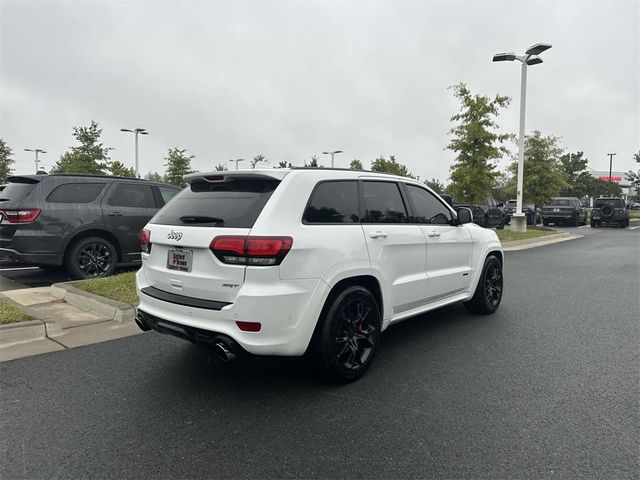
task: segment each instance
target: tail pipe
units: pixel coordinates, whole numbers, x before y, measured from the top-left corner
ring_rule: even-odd
[[[232,352],[229,346],[221,341],[219,341],[214,344],[213,349],[214,353],[218,356],[218,358],[225,362],[229,362],[235,360],[236,354]]]
[[[144,313],[136,309],[136,314],[134,318],[134,320],[138,327],[144,332],[151,330],[152,328],[146,321],[144,317]]]

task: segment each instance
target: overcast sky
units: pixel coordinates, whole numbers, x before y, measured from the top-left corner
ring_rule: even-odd
[[[526,132],[536,129],[561,137],[565,150],[583,150],[595,170],[608,170],[608,152],[615,152],[613,171],[637,168],[631,156],[640,149],[640,1],[479,1],[226,1],[131,1],[1,1],[0,135],[15,150],[15,173],[34,173],[34,156],[23,148],[44,148],[43,166],[48,170],[74,142],[71,127],[88,125],[94,119],[103,129],[103,145],[115,148],[111,157],[133,167],[134,144],[132,135],[119,132],[119,128],[146,128],[151,134],[140,139],[140,172],[163,171],[167,148],[178,146],[196,156],[191,165],[198,170],[210,170],[217,164],[262,153],[275,166],[281,159],[298,165],[327,149],[345,150],[336,157],[336,166],[347,167],[353,158],[360,159],[367,169],[375,157],[393,155],[415,175],[446,181],[455,154],[446,150],[451,117],[459,107],[448,86],[464,81],[474,93],[510,95],[512,103],[498,118],[503,132],[518,132],[520,92],[520,63],[491,63],[493,53],[507,51],[521,53],[534,43],[547,42],[554,46],[542,55],[544,63],[528,69]]]

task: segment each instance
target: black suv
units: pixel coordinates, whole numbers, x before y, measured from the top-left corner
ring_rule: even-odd
[[[601,226],[603,224],[617,224],[621,227],[629,227],[629,207],[622,198],[617,198],[608,197],[604,198],[595,198],[591,215],[591,227]]]
[[[132,178],[62,174],[10,176],[7,187],[0,192],[0,258],[47,268],[63,266],[72,278],[77,279],[107,276],[114,272],[117,266],[140,263],[139,232],[154,214],[170,199],[180,191],[179,187]]]
[[[558,224],[563,223],[568,223],[574,226],[586,225],[588,215],[586,210],[579,199],[575,197],[556,197],[551,200],[549,204],[545,204],[542,209],[542,217],[543,225],[546,226],[550,223]]]

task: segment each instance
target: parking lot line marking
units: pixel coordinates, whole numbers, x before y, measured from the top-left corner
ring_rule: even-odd
[[[0,271],[6,271],[23,270],[27,270],[38,269],[38,267],[15,267],[11,268],[0,268]]]
[[[587,228],[591,228],[590,225],[585,225],[577,227],[580,229]]]
[[[628,230],[634,230],[640,228],[640,226],[635,226],[631,227],[627,227]]]

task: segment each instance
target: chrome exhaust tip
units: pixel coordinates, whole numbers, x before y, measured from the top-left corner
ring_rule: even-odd
[[[221,360],[225,362],[229,362],[235,360],[236,356],[224,343],[220,342],[216,342],[213,347],[214,352]]]

